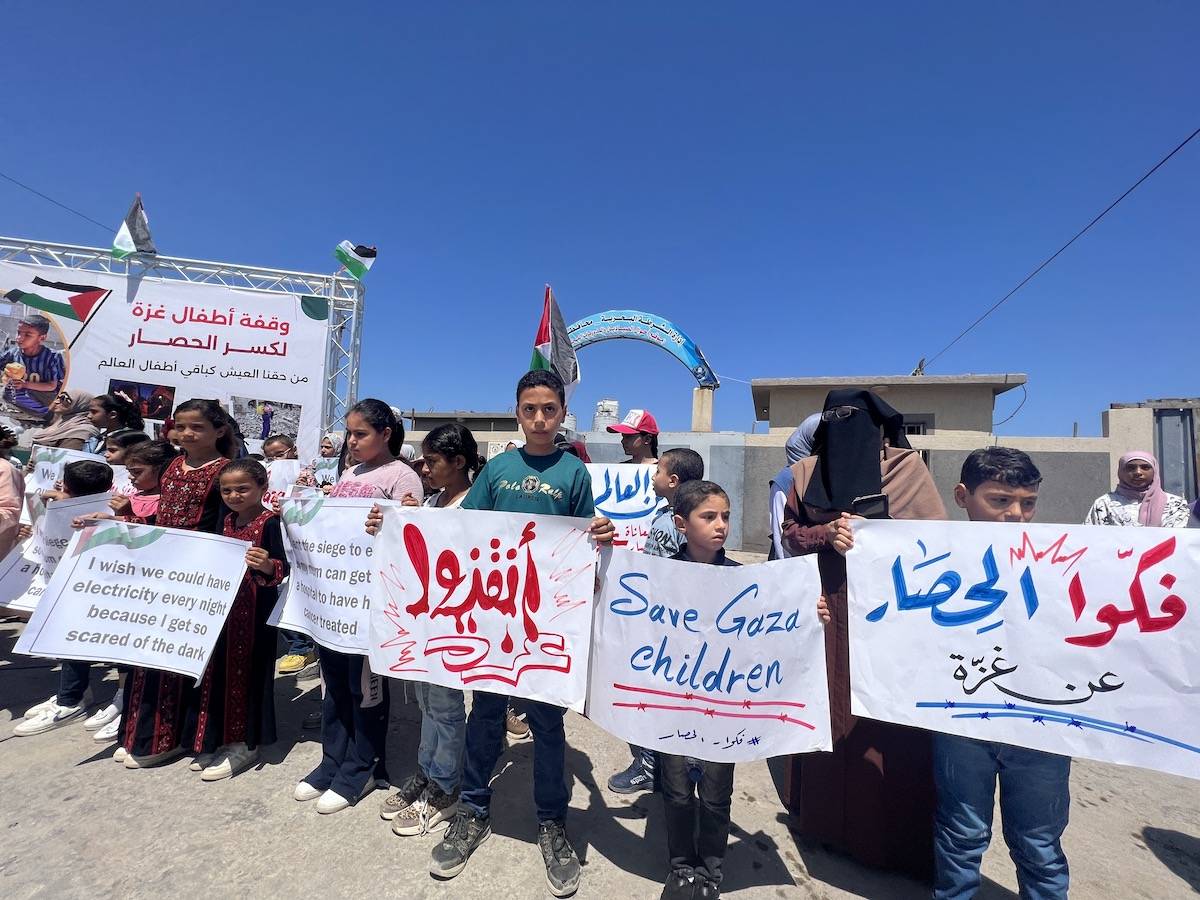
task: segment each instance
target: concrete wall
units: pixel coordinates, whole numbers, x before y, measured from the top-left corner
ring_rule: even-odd
[[[1044,475],[1037,519],[1043,522],[1080,523],[1095,498],[1111,488],[1116,460],[1130,441],[1144,441],[1141,418],[1153,411],[1137,409],[1111,411],[1144,415],[1109,417],[1121,430],[1114,438],[997,437],[982,433],[943,432],[911,438],[915,448],[928,451],[931,472],[951,518],[965,518],[953,502],[953,487],[957,484],[963,459],[973,448],[998,443],[1028,451]],[[768,483],[786,462],[783,444],[791,429],[760,435],[729,432],[673,432],[660,435],[660,451],[676,447],[688,447],[698,452],[704,460],[706,477],[724,486],[733,503],[728,548],[766,552],[770,543],[769,528]],[[619,462],[624,459],[618,435],[590,432],[583,434],[594,462]],[[516,436],[507,432],[483,432],[475,435],[485,453],[489,440],[506,442]],[[408,434],[407,441],[419,445],[421,433]]]
[[[1043,475],[1043,482],[1039,495],[1036,521],[1058,523],[1081,523],[1096,497],[1108,491],[1109,458],[1108,453],[1027,451]],[[958,483],[962,464],[970,450],[934,450],[929,453],[929,467],[950,518],[956,520],[966,520],[965,511],[957,507],[953,498],[953,488]]]
[[[991,432],[994,401],[993,388],[988,385],[963,384],[959,385],[932,384],[928,385],[887,385],[874,388],[876,393],[894,407],[911,416],[933,416],[933,431],[965,431],[986,434]],[[772,430],[780,429],[788,433],[807,416],[822,409],[829,387],[824,385],[775,388],[771,393],[769,419]]]

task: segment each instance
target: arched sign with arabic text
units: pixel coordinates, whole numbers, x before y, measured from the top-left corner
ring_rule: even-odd
[[[720,381],[696,343],[672,323],[658,316],[634,310],[611,310],[591,315],[572,324],[567,330],[573,348],[577,351],[592,344],[613,339],[627,339],[647,342],[670,353],[687,366],[701,387],[718,388]]]

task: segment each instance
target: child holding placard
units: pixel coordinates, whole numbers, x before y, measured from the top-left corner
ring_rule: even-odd
[[[414,686],[422,716],[417,771],[403,781],[396,792],[383,801],[380,818],[392,821],[392,832],[403,836],[425,834],[453,818],[457,810],[466,720],[463,690],[425,682],[415,682]],[[449,423],[435,427],[422,442],[423,467],[427,480],[436,491],[422,502],[414,493],[403,496],[403,505],[448,509],[459,507],[470,489],[472,476],[478,465],[478,445],[471,432],[459,423]],[[367,532],[377,534],[383,516],[376,505],[368,518]]]
[[[333,814],[350,806],[374,789],[378,780],[386,782],[385,743],[389,710],[386,680],[371,672],[365,657],[320,647],[319,655],[325,692],[322,709],[322,759],[320,764],[296,786],[293,795],[297,801],[317,800],[317,813]],[[354,405],[346,416],[346,448],[354,465],[348,466],[329,496],[400,500],[407,494],[420,495],[421,481],[407,464],[397,458],[403,445],[404,427],[388,404],[376,399],[366,399]]]
[[[221,534],[225,511],[221,498],[218,479],[235,448],[231,420],[219,404],[211,400],[189,400],[176,407],[174,422],[175,435],[184,452],[169,463],[162,475],[155,525]],[[198,695],[188,678],[174,673],[135,667],[129,676],[122,716],[122,745],[115,756],[130,770],[162,764],[182,754],[195,732]]]
[[[200,772],[203,782],[222,780],[246,769],[258,759],[260,746],[276,740],[273,675],[275,632],[266,622],[277,601],[277,588],[289,573],[278,515],[261,505],[268,481],[266,469],[257,461],[242,458],[223,467],[219,479],[222,500],[230,512],[224,519],[223,535],[252,543],[246,554],[247,568],[199,687],[199,705],[193,750],[199,754],[188,768]]]
[[[164,440],[141,442],[126,450],[125,461],[131,484],[136,490],[132,495],[114,497],[110,504],[116,517],[144,524],[154,524],[160,498],[160,483],[165,470],[178,453],[172,445]]]
[[[616,530],[606,517],[594,517],[591,480],[581,460],[555,446],[554,440],[566,414],[565,386],[554,371],[537,370],[526,373],[516,385],[517,417],[526,438],[525,447],[489,460],[462,503],[462,508],[592,518],[588,531],[598,543],[610,544]],[[508,699],[503,694],[473,691],[471,712],[468,720],[460,808],[440,843],[431,852],[430,873],[438,878],[453,878],[465,868],[471,855],[490,833],[491,778],[502,749]],[[533,700],[526,702],[526,717],[534,738],[533,794],[538,820],[538,844],[545,865],[547,886],[556,897],[568,896],[578,888],[581,864],[566,835],[565,820],[571,794],[565,776],[564,708]]]
[[[61,727],[84,715],[89,702],[91,662],[82,660],[61,660],[59,687],[56,695],[26,711],[24,719],[14,730],[14,736],[31,736]],[[65,499],[105,493],[112,488],[113,471],[107,464],[89,460],[80,460],[66,465],[63,470],[61,498]],[[121,692],[119,688],[113,701],[86,721],[84,726],[91,730],[100,729],[118,718],[122,701]]]

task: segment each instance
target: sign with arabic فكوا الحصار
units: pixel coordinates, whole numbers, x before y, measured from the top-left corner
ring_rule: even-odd
[[[1149,768],[1200,779],[1200,715],[1195,688],[1200,682],[1200,554],[1200,530],[963,522],[857,521],[855,543],[847,558],[852,710],[857,715],[1062,754]]]

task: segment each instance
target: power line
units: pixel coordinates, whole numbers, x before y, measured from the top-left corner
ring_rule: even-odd
[[[1130,187],[1054,253],[1040,264],[1010,291],[996,302],[936,354],[918,366],[922,372],[975,328],[1037,275],[1047,266],[1094,226],[1108,213],[1118,205],[1169,160],[1200,134],[1199,127],[1150,169]]]
[[[25,190],[95,225],[109,233],[114,233],[112,227],[104,224],[64,204],[0,171],[0,177]]]

